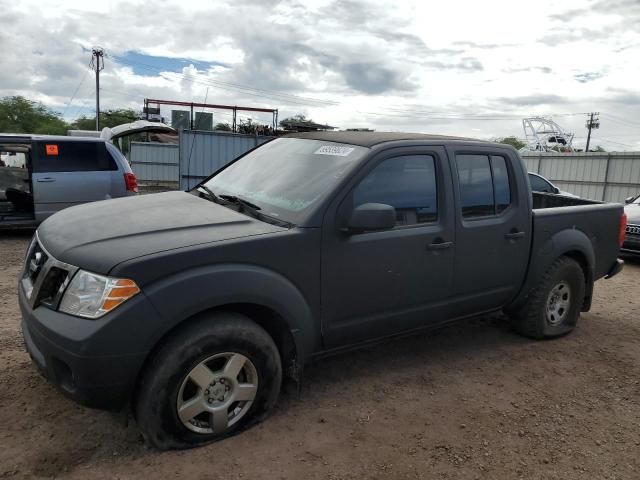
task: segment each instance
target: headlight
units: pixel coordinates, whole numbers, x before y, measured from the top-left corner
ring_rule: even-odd
[[[140,292],[139,288],[133,280],[107,277],[79,270],[75,275],[66,290],[58,310],[73,315],[93,319],[101,317]]]

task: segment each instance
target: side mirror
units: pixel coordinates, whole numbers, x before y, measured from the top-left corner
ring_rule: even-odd
[[[560,189],[556,187],[553,187],[553,193],[556,194],[560,194]]]
[[[635,196],[631,196],[625,199],[625,204],[629,204],[633,202],[634,201],[636,197]]]
[[[396,213],[395,208],[387,204],[373,203],[367,203],[358,206],[352,212],[349,220],[346,226],[346,231],[352,233],[368,231],[377,231],[390,229],[394,227],[396,223]]]

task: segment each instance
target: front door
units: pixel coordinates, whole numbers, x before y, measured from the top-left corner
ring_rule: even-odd
[[[110,198],[111,184],[111,178],[110,171],[118,169],[107,151],[104,142],[92,139],[78,140],[45,140],[35,143],[35,152],[33,164],[33,187],[36,221],[40,222],[52,214],[62,209],[83,203],[106,199]]]
[[[322,263],[322,305],[323,333],[327,349],[404,331],[442,320],[446,302],[451,287],[454,252],[453,203],[450,172],[443,149],[438,147],[417,147],[408,149],[392,149],[373,158],[334,202],[325,219],[323,230]],[[341,231],[343,220],[355,207],[365,203],[381,203],[393,206],[396,210],[396,226],[391,230],[350,234]]]
[[[450,306],[449,316],[457,317],[501,307],[519,292],[527,269],[531,235],[530,206],[525,169],[513,153],[485,147],[475,147],[474,149],[450,148],[450,155],[457,199],[456,218],[456,254],[453,286],[453,300]]]

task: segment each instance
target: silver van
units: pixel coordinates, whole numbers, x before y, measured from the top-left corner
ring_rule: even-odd
[[[126,158],[111,141],[133,133],[174,131],[169,127],[160,123],[138,121],[109,129],[105,128],[101,133],[101,138],[20,134],[0,134],[0,228],[12,228],[36,226],[51,215],[65,208],[78,204],[138,194],[137,180]]]
[[[137,179],[124,156],[114,145],[99,138],[32,135],[16,135],[0,134],[0,227],[35,226],[51,215],[63,209],[77,204],[137,194]]]

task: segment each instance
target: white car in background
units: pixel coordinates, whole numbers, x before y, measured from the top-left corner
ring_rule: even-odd
[[[569,192],[563,191],[558,188],[550,181],[544,177],[538,174],[529,171],[528,176],[532,191],[546,193],[550,193],[575,198],[579,198],[578,196]]]

